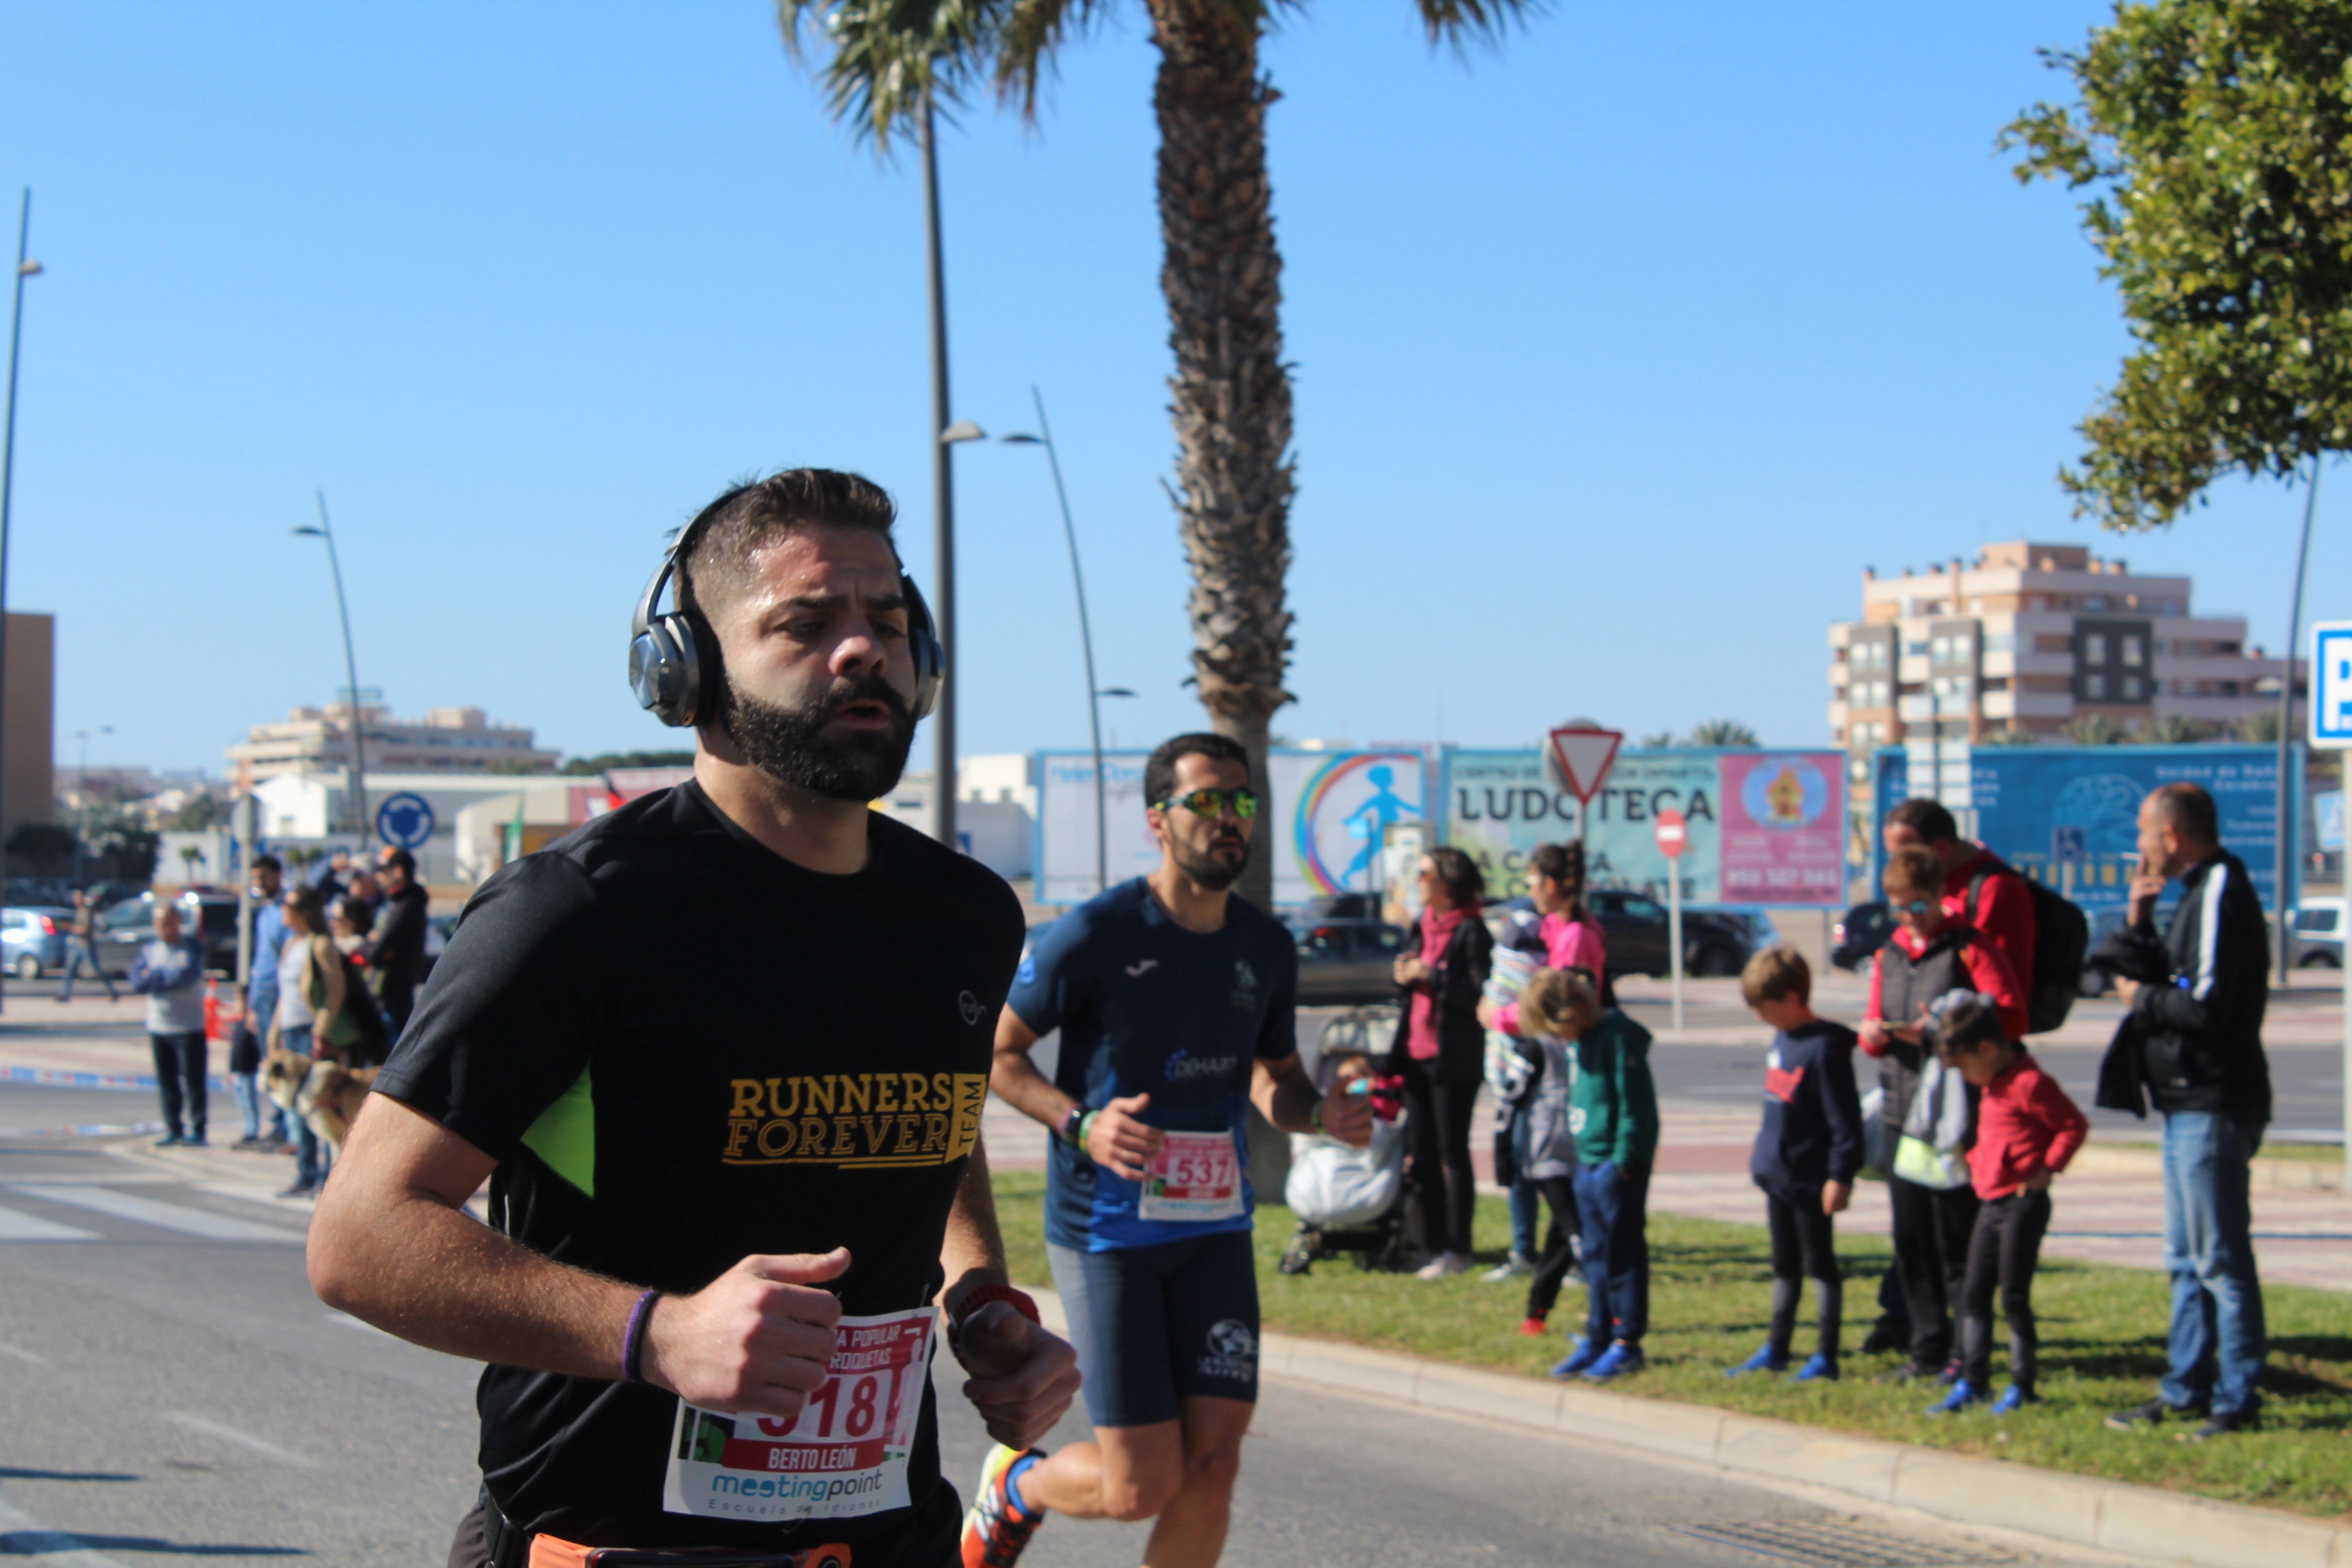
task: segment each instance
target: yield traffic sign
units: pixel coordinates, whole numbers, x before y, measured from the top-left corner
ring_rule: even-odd
[[[1684,815],[1672,807],[1659,810],[1655,816],[1654,838],[1659,849],[1669,860],[1680,858],[1687,846],[1687,830]]]
[[[1622,733],[1588,725],[1568,725],[1549,731],[1549,757],[1559,780],[1582,804],[1588,804],[1600,792],[1611,770],[1622,737]]]

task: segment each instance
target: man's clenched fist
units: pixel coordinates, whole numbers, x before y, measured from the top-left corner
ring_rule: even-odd
[[[825,1255],[749,1256],[698,1293],[657,1299],[646,1327],[639,1370],[647,1382],[673,1392],[696,1406],[725,1414],[753,1413],[791,1419],[827,1377],[842,1310],[836,1296],[814,1287],[844,1275],[851,1265],[848,1250],[837,1247]]]

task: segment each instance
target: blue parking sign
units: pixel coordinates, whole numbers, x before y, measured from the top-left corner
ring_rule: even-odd
[[[2352,749],[2352,620],[2315,623],[2310,667],[2310,742],[2315,748]]]

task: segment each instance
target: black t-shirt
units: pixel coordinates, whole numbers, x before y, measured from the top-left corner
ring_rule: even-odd
[[[852,876],[797,868],[747,836],[692,783],[640,799],[495,874],[472,899],[377,1087],[500,1161],[492,1189],[494,1217],[520,1242],[561,1262],[672,1293],[696,1290],[749,1255],[852,1251],[851,1271],[832,1285],[849,1316],[907,1313],[934,1299],[946,1218],[980,1128],[994,1027],[1024,936],[1016,897],[992,871],[877,814],[869,820],[869,863]],[[712,1433],[663,1390],[490,1365],[480,1381],[481,1465],[493,1497],[518,1525],[593,1545],[852,1543],[862,1568],[931,1560],[944,1530],[951,1547],[957,1502],[939,1477],[934,1410],[926,1376],[904,1463],[906,1506],[787,1525],[665,1510],[673,1447],[698,1451]]]

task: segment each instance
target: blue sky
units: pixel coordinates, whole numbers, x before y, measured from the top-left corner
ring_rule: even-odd
[[[909,561],[927,572],[930,516],[919,185],[909,159],[884,164],[837,128],[780,47],[769,4],[109,5],[0,3],[0,192],[33,185],[36,279],[27,305],[9,601],[59,615],[58,730],[113,724],[92,760],[213,768],[247,727],[341,683],[332,600],[315,543],[289,537],[325,488],[349,573],[362,677],[403,713],[471,702],[571,752],[675,743],[631,704],[622,679],[627,613],[667,531],[735,476],[803,461],[863,469],[900,497]],[[1776,743],[1825,743],[1824,624],[1855,610],[1861,567],[1924,566],[1997,538],[2085,539],[2052,477],[2126,339],[2064,192],[2017,186],[1993,139],[2021,105],[2064,90],[2033,50],[2078,43],[2105,7],[2067,0],[1948,6],[1562,4],[1496,52],[1432,55],[1402,0],[1324,0],[1270,43],[1272,162],[1298,416],[1292,602],[1299,619],[1286,735],[1521,744],[1570,713],[1642,732],[1734,715]],[[981,102],[942,138],[956,412],[995,433],[1030,426],[1029,386],[1049,400],[1085,549],[1102,680],[1139,690],[1108,716],[1127,744],[1192,725],[1183,561],[1160,481],[1171,468],[1150,98],[1153,63],[1139,8],[1073,48],[1035,125]],[[971,753],[1084,742],[1084,695],[1067,573],[1042,455],[992,443],[959,456],[963,737]],[[2282,637],[2299,493],[2235,483],[2170,534],[2100,544],[2141,567],[2194,573],[2200,608],[2251,614],[2258,641]],[[2311,612],[2352,614],[2325,585],[2352,580],[2342,491],[2322,500]]]

